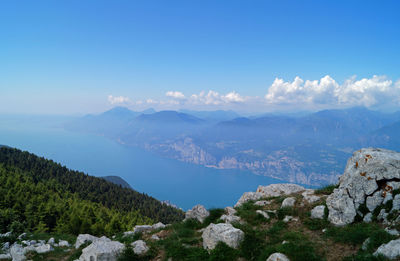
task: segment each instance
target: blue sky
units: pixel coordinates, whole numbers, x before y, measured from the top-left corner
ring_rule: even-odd
[[[153,107],[160,109],[235,109],[241,111],[253,111],[314,109],[363,105],[373,108],[396,109],[400,102],[399,70],[400,66],[400,4],[395,1],[188,1],[0,1],[0,113],[59,113],[66,114],[98,112],[116,105],[124,105],[134,109]]]

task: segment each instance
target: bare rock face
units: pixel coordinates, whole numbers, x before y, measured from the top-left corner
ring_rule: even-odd
[[[77,249],[82,245],[87,242],[92,242],[98,240],[99,238],[95,236],[93,236],[89,234],[81,234],[79,235],[78,235],[75,246],[76,250]]]
[[[204,249],[211,250],[215,248],[219,242],[224,242],[229,246],[233,248],[238,248],[240,244],[244,238],[244,232],[239,229],[235,228],[230,224],[223,223],[215,224],[211,223],[203,232],[202,236],[203,240],[203,245]]]
[[[396,239],[398,240],[393,240],[391,241],[386,244],[381,245],[374,253],[375,257],[376,256],[380,254],[384,256],[389,259],[395,259],[399,257],[400,257],[400,239]]]
[[[264,186],[260,186],[258,187],[256,192],[245,192],[238,201],[235,206],[236,207],[237,207],[244,203],[252,200],[256,201],[262,198],[274,197],[293,194],[293,193],[297,193],[305,190],[305,188],[301,186],[294,184],[270,184],[272,185]]]
[[[87,247],[82,250],[82,254],[79,259],[79,261],[116,261],[119,254],[125,249],[125,245],[121,243],[116,241],[112,241],[105,237],[103,237],[93,242]]]
[[[281,253],[275,253],[271,255],[270,255],[266,261],[290,261],[287,256]]]
[[[187,211],[185,215],[185,220],[190,219],[196,219],[200,222],[202,223],[210,214],[205,208],[205,207],[201,205],[197,205],[192,208],[192,209]]]
[[[340,226],[352,223],[357,213],[361,215],[363,214],[358,210],[361,205],[365,204],[369,210],[374,209],[384,201],[387,196],[391,193],[400,180],[400,153],[383,149],[368,148],[356,151],[348,161],[343,175],[340,177],[339,186],[327,199],[327,204],[329,211],[329,219],[332,224]]]
[[[311,210],[311,218],[314,219],[323,219],[325,214],[325,207],[324,205],[320,205],[315,207]]]

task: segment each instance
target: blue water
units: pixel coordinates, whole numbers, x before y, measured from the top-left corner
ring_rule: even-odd
[[[214,207],[223,207],[235,204],[244,191],[255,191],[258,185],[265,185],[273,183],[280,183],[281,181],[266,177],[257,176],[249,172],[236,170],[219,170],[181,162],[174,160],[162,158],[150,152],[144,151],[138,148],[128,147],[99,136],[68,132],[58,127],[56,123],[52,124],[44,124],[37,120],[29,121],[25,120],[17,121],[0,117],[0,144],[18,148],[58,162],[72,169],[82,171],[97,176],[118,175],[128,182],[135,190],[148,194],[160,200],[168,200],[186,210],[196,204],[202,204],[209,208]]]

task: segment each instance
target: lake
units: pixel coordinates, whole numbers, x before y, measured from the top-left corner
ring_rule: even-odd
[[[68,117],[60,118],[52,117],[0,116],[0,144],[18,148],[55,161],[67,166],[71,169],[82,171],[94,176],[101,176],[116,175],[121,177],[125,180],[136,190],[150,195],[160,200],[168,200],[185,210],[197,204],[204,204],[207,208],[233,206],[243,193],[247,191],[255,191],[258,185],[267,185],[273,183],[283,183],[281,181],[266,177],[258,176],[246,171],[234,170],[219,170],[163,158],[141,149],[122,145],[100,136],[68,132],[59,127],[63,120],[67,121]]]

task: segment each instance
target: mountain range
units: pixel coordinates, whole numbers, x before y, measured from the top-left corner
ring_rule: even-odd
[[[326,110],[299,116],[266,114],[258,117],[243,117],[231,111],[210,111],[206,112],[186,111],[155,111],[135,112],[123,107],[117,107],[98,115],[89,115],[69,122],[65,125],[65,129],[105,136],[126,145],[139,147],[156,153],[164,157],[215,168],[248,170],[258,175],[268,176],[286,181],[310,185],[323,185],[337,182],[337,178],[341,173],[350,154],[359,148],[372,146],[400,150],[400,112],[386,113],[375,111],[360,107],[346,109]]]

